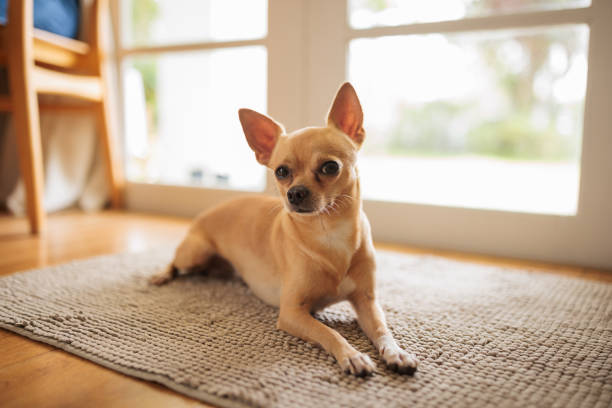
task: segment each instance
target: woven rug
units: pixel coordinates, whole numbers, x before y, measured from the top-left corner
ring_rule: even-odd
[[[477,406],[552,407],[585,406],[608,407],[612,404],[612,285],[525,271],[517,271],[426,257],[379,252],[378,293],[391,329],[401,346],[418,354],[421,364],[415,376],[403,376],[387,370],[360,329],[348,304],[337,304],[316,317],[337,330],[358,349],[371,355],[379,370],[370,378],[356,378],[342,373],[333,358],[320,349],[275,329],[278,311],[255,298],[241,281],[196,275],[182,277],[163,287],[149,286],[147,278],[170,259],[170,251],[164,251],[108,256],[13,275],[0,279],[0,326],[38,341],[48,343],[122,373],[160,383],[183,394],[223,407],[361,407],[386,406],[473,407]]]

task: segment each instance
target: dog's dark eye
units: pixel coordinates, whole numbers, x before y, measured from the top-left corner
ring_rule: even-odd
[[[290,172],[288,168],[285,166],[280,166],[275,170],[275,174],[278,180],[279,179],[283,179],[289,176]]]
[[[321,167],[320,172],[325,175],[334,175],[338,173],[339,167],[338,163],[334,161],[326,161]]]

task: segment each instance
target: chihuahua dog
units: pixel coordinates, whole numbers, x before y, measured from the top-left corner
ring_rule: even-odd
[[[259,163],[273,170],[281,197],[253,196],[234,200],[202,213],[194,221],[187,235],[177,249],[172,263],[150,280],[156,285],[166,283],[183,271],[203,266],[215,255],[228,260],[254,293],[265,302],[280,308],[277,328],[320,346],[333,356],[345,372],[360,376],[371,375],[376,368],[369,357],[355,349],[337,332],[314,318],[312,313],[336,302],[348,300],[355,309],[360,326],[376,348],[388,367],[400,373],[413,374],[418,366],[417,358],[399,347],[390,333],[375,295],[375,253],[368,219],[362,209],[356,155],[364,140],[363,112],[355,90],[348,82],[340,87],[330,109],[325,127],[309,127],[287,134],[280,124],[268,117],[248,109],[239,109],[239,116],[245,136]]]

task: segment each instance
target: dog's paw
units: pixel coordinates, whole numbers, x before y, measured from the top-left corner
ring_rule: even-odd
[[[375,370],[375,366],[370,357],[365,354],[361,353],[356,353],[340,360],[339,363],[344,372],[348,374],[352,374],[359,377],[363,377],[371,375]]]
[[[399,373],[411,375],[416,372],[419,362],[416,356],[403,350],[396,346],[397,347],[386,347],[381,350],[381,355],[384,362],[390,369]]]
[[[159,286],[168,283],[172,278],[172,277],[165,274],[160,273],[153,276],[149,279],[149,283]]]
[[[159,286],[167,283],[176,277],[177,273],[176,269],[170,265],[163,270],[154,275],[149,279],[149,283]]]

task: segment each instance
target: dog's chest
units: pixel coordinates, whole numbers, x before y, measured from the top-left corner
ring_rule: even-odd
[[[336,293],[337,291],[335,298],[338,298],[342,300],[344,299],[356,289],[356,285],[355,281],[351,278],[349,277],[345,277],[340,283],[337,288]]]
[[[353,223],[349,221],[345,221],[337,224],[332,228],[328,229],[323,233],[317,237],[318,242],[328,251],[334,252],[336,256],[341,256],[350,257],[354,253],[356,244],[356,236],[355,227]]]
[[[312,307],[313,311],[321,310],[326,307],[341,301],[346,300],[349,295],[356,289],[356,283],[352,278],[348,277],[344,277],[343,279],[336,288],[334,292],[327,294],[329,295],[324,296],[314,303]]]

